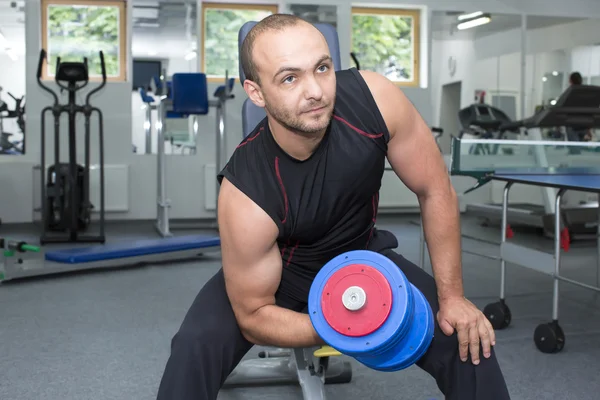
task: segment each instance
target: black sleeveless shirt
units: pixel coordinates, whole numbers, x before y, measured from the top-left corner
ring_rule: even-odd
[[[300,161],[292,157],[281,149],[270,132],[266,118],[239,144],[225,167],[218,175],[219,183],[225,177],[267,213],[279,227],[278,243],[283,261],[282,279],[279,290],[296,300],[306,302],[313,278],[323,265],[339,254],[352,250],[367,249],[374,235],[380,188],[385,166],[389,133],[368,86],[358,71],[353,68],[336,72],[337,86],[336,100],[331,122],[323,139],[309,159]]]

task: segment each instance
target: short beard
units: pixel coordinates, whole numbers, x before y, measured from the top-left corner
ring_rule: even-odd
[[[331,117],[333,113],[333,110],[328,110],[328,114],[324,126],[318,126],[306,123],[297,118],[288,111],[279,109],[276,107],[271,107],[269,103],[265,103],[265,108],[273,119],[277,121],[282,126],[288,130],[304,136],[313,136],[321,132],[326,129],[330,122]]]

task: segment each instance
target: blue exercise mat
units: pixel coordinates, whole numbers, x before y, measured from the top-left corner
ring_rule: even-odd
[[[114,259],[141,256],[171,252],[216,247],[220,246],[220,238],[215,236],[193,235],[186,236],[133,241],[129,242],[125,241],[117,243],[80,248],[63,249],[45,253],[45,260],[61,263],[74,264]]]

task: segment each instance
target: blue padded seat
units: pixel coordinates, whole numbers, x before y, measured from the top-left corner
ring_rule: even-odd
[[[223,85],[218,86],[213,95],[215,97],[220,97],[225,91],[227,88],[227,92],[231,93],[232,90],[235,83],[235,78],[229,78],[227,82],[227,86]]]
[[[209,106],[207,82],[206,74],[201,73],[175,73],[172,77],[171,85],[172,95],[172,109],[173,113],[188,115],[206,115],[209,111]]]
[[[151,81],[151,88],[153,92],[157,95],[161,95],[163,94],[163,90],[162,81],[161,81],[159,76],[153,76],[152,80]],[[172,90],[171,82],[166,82],[167,90],[167,95],[169,99],[171,96],[171,88]]]
[[[148,95],[145,89],[141,87],[138,90],[142,100],[144,103],[149,104],[153,103],[155,100],[152,96]]]
[[[256,106],[250,99],[246,99],[243,104],[242,112],[243,138],[252,132],[259,122],[265,118],[266,114],[263,108]],[[324,36],[328,44],[335,71],[341,70],[341,61],[339,41],[337,32],[332,25],[323,23],[317,23],[313,24]],[[238,34],[238,46],[240,55],[242,45],[245,38],[248,33],[257,23],[256,21],[249,21],[242,26]],[[240,61],[239,68],[240,83],[243,85],[245,77]]]

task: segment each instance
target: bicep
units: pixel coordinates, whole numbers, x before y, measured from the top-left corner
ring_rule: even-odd
[[[371,91],[390,133],[387,156],[389,162],[395,172],[407,187],[419,196],[425,196],[439,189],[445,190],[449,188],[450,182],[444,160],[430,129],[416,109],[398,86],[381,75],[374,73],[365,72],[363,75]]]
[[[282,261],[276,240],[278,235],[278,228],[268,215],[253,202],[224,178],[219,195],[218,212],[223,268],[228,296],[235,314],[241,323],[263,306],[276,303],[274,297],[280,282],[282,269]]]

